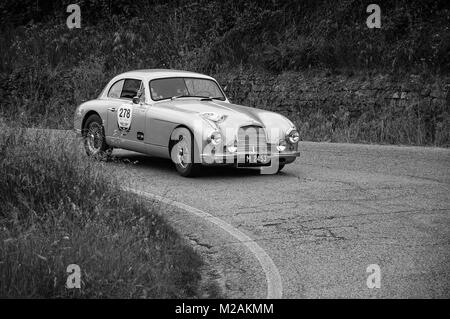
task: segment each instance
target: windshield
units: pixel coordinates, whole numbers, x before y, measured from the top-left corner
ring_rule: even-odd
[[[226,100],[221,90],[215,81],[207,79],[183,77],[177,77],[175,78],[165,78],[152,80],[149,84],[150,88],[151,96],[154,101],[177,97],[194,97],[209,98],[221,100]]]

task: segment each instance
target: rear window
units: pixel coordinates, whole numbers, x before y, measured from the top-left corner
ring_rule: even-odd
[[[112,85],[108,93],[108,97],[113,98],[120,98],[120,97],[124,83],[124,80],[119,80],[121,81],[118,81]]]

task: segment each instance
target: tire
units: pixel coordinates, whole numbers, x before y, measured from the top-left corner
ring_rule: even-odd
[[[186,177],[192,177],[197,175],[202,164],[194,163],[194,139],[192,133],[186,128],[180,126],[172,135],[172,140],[175,142],[172,148],[170,153],[172,161],[174,164],[179,175]]]
[[[102,157],[110,155],[113,149],[106,143],[104,129],[101,118],[97,114],[93,114],[88,117],[83,128],[83,142],[85,150],[88,156],[98,157]]]

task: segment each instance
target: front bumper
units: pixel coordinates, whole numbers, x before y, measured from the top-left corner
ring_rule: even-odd
[[[269,166],[273,161],[277,161],[282,164],[288,164],[293,162],[296,158],[300,156],[300,151],[292,151],[290,152],[284,152],[265,154],[257,154],[267,156],[267,160],[268,160],[266,164],[245,164],[242,162],[246,155],[254,155],[257,153],[215,153],[201,154],[201,160],[203,165],[227,165],[250,166]]]

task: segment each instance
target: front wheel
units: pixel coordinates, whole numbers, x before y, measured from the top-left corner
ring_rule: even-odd
[[[88,156],[102,156],[111,154],[112,149],[106,142],[104,131],[101,118],[97,115],[93,113],[86,121],[83,131],[83,137],[84,147],[86,152]]]
[[[171,150],[171,158],[177,170],[180,175],[186,177],[190,177],[194,176],[199,172],[200,164],[194,162],[194,140],[192,135],[190,131],[186,128],[181,127],[176,129],[172,135],[172,139],[175,143]]]

